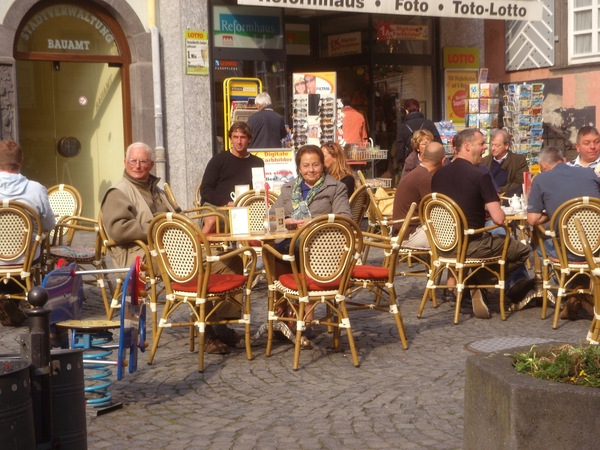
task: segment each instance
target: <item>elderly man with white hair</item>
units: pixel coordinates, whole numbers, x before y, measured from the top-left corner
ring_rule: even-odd
[[[255,102],[259,111],[251,116],[247,122],[252,131],[253,138],[249,145],[249,148],[282,148],[282,139],[288,136],[283,117],[274,111],[271,107],[271,98],[268,93],[262,92],[256,96]]]
[[[126,151],[123,178],[106,192],[101,207],[103,222],[108,237],[118,243],[119,247],[111,254],[115,267],[130,267],[135,261],[136,256],[144,257],[144,252],[134,241],[139,240],[147,243],[147,232],[150,223],[156,215],[165,212],[176,212],[180,210],[170,203],[164,191],[158,187],[159,178],[150,173],[154,165],[154,151],[146,144],[138,142],[130,145]]]

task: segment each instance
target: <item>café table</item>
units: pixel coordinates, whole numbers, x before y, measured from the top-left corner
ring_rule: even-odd
[[[228,242],[251,241],[259,241],[263,243],[272,244],[277,240],[282,239],[289,239],[293,237],[297,230],[290,230],[286,229],[280,231],[258,232],[254,232],[247,234],[217,233],[209,234],[206,237],[209,242]],[[275,331],[279,331],[287,338],[295,344],[296,336],[283,321],[274,321],[273,327]],[[264,323],[259,328],[257,332],[251,336],[251,342],[254,343],[268,330],[268,323]]]
[[[508,309],[511,311],[518,311],[522,309],[533,300],[543,298],[543,291],[542,262],[537,250],[539,239],[538,231],[537,227],[530,227],[527,222],[527,213],[524,211],[514,211],[510,208],[503,207],[505,214],[505,223],[508,224],[514,221],[517,225],[521,234],[521,242],[527,243],[527,237],[529,237],[534,256],[534,289],[518,303],[512,303]],[[555,304],[555,298],[552,292],[548,289],[547,294],[548,301],[552,304]]]

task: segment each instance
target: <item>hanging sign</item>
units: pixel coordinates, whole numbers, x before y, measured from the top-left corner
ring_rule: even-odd
[[[307,10],[316,11],[333,11],[342,13],[353,12],[418,16],[482,19],[494,19],[516,21],[542,21],[543,3],[533,0],[517,0],[513,1],[499,0],[494,1],[488,0],[317,0],[238,0],[238,4]]]
[[[444,72],[445,83],[446,109],[445,119],[452,121],[454,125],[464,125],[465,121],[465,101],[468,97],[468,86],[473,83],[477,83],[479,70],[473,69],[446,69]]]
[[[204,31],[192,30],[185,30],[184,40],[185,38],[186,68],[186,75],[209,75],[208,45],[208,33]]]

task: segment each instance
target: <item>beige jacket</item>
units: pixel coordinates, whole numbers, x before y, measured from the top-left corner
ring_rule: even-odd
[[[175,208],[168,200],[163,190],[156,185],[160,179],[151,174],[148,182],[137,180],[124,173],[122,180],[108,190],[102,202],[102,219],[105,230],[109,238],[121,245],[111,251],[111,256],[114,266],[124,268],[133,265],[136,256],[144,257],[144,250],[133,242],[137,240],[147,243],[147,232],[150,223],[155,216],[164,212],[178,212],[180,208]]]

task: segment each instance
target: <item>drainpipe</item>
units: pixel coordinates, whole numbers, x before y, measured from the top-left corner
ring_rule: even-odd
[[[164,147],[163,128],[161,76],[160,67],[160,52],[159,33],[156,26],[151,26],[152,58],[153,83],[154,105],[155,135],[156,139],[155,154],[155,160],[156,176],[161,179],[160,186],[163,187],[166,176],[166,152]]]

